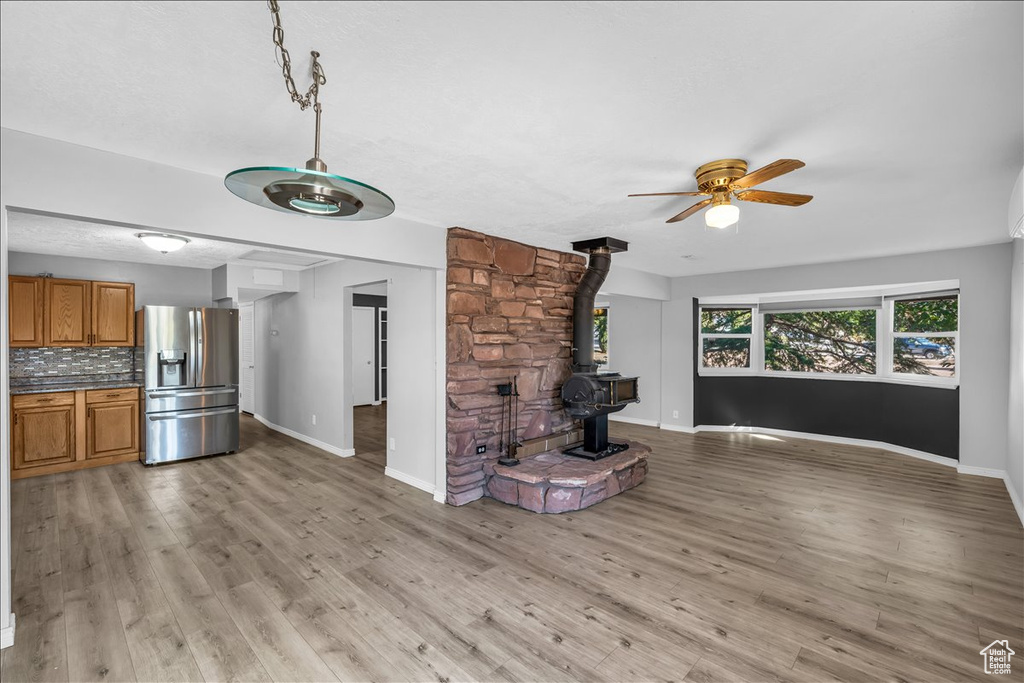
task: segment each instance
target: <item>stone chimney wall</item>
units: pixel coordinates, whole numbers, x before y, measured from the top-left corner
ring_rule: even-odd
[[[547,250],[459,228],[451,228],[447,237],[447,503],[461,505],[487,495],[486,483],[499,456],[502,402],[496,387],[517,375],[519,394],[519,440],[567,431],[573,424],[562,408],[559,389],[571,373],[572,299],[586,266],[585,256]],[[485,454],[476,454],[477,445],[487,445]]]

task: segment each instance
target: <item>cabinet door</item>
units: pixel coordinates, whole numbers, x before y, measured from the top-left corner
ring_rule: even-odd
[[[11,347],[42,347],[44,342],[43,331],[44,292],[43,279],[38,277],[9,276],[9,343]]]
[[[12,469],[23,470],[41,466],[73,462],[75,458],[75,405],[70,405],[44,407],[13,409],[12,450]]]
[[[91,294],[92,311],[91,328],[93,346],[134,346],[134,283],[93,282]]]
[[[91,282],[83,280],[67,280],[46,278],[45,283],[44,335],[45,346],[86,346],[90,345],[91,329],[90,310]]]
[[[86,459],[134,453],[139,451],[139,424],[138,401],[126,401],[95,404],[88,407]]]

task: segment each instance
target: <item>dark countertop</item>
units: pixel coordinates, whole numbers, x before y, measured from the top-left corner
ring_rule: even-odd
[[[11,382],[9,394],[14,395],[61,392],[85,390],[96,390],[141,387],[144,382],[137,380],[91,381],[80,379],[75,381],[61,382],[37,382],[19,383]]]

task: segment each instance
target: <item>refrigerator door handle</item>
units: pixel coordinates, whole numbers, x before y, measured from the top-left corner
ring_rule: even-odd
[[[224,414],[237,413],[237,407],[232,407],[213,410],[199,410],[181,413],[167,413],[151,414],[147,415],[148,419],[153,422],[158,421],[183,419],[207,417]]]
[[[194,391],[182,392],[182,391],[159,393],[149,393],[148,397],[152,399],[174,398],[185,397],[203,396],[221,394],[232,393],[238,390],[234,387],[227,387],[229,388],[207,390],[205,389]]]
[[[191,373],[187,384],[191,387],[197,386],[198,377],[197,374],[199,367],[198,351],[200,351],[196,342],[196,310],[193,308],[188,311],[189,327],[190,351],[189,372]]]

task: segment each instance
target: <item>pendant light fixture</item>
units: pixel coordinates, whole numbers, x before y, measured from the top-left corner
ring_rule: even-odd
[[[371,220],[384,217],[394,212],[395,204],[387,194],[367,184],[327,172],[327,165],[320,157],[321,105],[318,99],[319,87],[326,83],[326,78],[318,60],[319,52],[311,51],[313,81],[305,96],[299,95],[292,78],[290,56],[283,43],[284,34],[280,18],[280,9],[276,0],[269,0],[268,5],[274,21],[273,38],[287,87],[292,99],[303,111],[311,106],[315,113],[315,144],[313,157],[307,161],[304,168],[273,166],[248,167],[233,171],[225,177],[225,185],[231,192],[245,200],[263,207],[295,214],[343,220]]]

